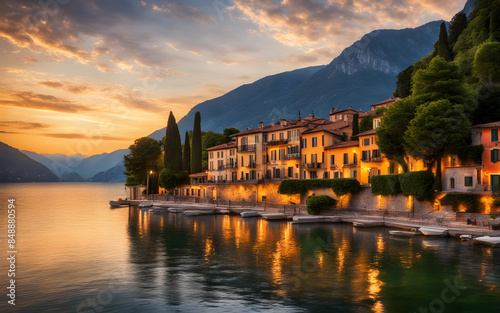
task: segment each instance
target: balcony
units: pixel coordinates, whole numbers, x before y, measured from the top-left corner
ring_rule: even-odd
[[[225,165],[225,168],[228,169],[234,169],[238,168],[237,162],[233,162],[235,163],[230,163]]]
[[[256,145],[254,144],[250,145],[242,145],[238,146],[238,151],[239,153],[246,152],[254,152],[256,149]]]
[[[252,168],[256,168],[256,162],[251,162],[245,167]]]
[[[300,153],[294,153],[290,154],[286,154],[285,157],[286,160],[295,159],[300,159],[301,157]]]
[[[376,157],[372,157],[371,159],[371,162],[382,162],[382,157],[380,156]]]
[[[286,145],[288,143],[288,139],[280,139],[278,140],[268,141],[266,144],[267,147],[271,146]]]
[[[364,157],[366,158],[362,158],[361,161],[364,162],[371,162],[371,158],[369,157]]]
[[[305,169],[318,169],[323,168],[323,163],[305,163]]]
[[[337,169],[337,165],[331,165],[330,168],[330,170],[336,170]]]
[[[358,166],[357,162],[353,162],[355,163],[349,163],[343,164],[343,167],[356,167]]]

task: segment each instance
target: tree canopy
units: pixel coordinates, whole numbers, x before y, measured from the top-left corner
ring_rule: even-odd
[[[185,136],[185,140],[183,148],[183,155],[182,166],[182,170],[185,171],[189,172],[190,170],[190,160],[191,156],[190,149],[190,144],[189,133],[190,132],[186,131]]]
[[[373,118],[370,116],[366,116],[361,119],[359,126],[359,133],[362,133],[367,131],[373,129]]]
[[[181,172],[182,168],[182,159],[181,140],[176,120],[172,112],[170,112],[169,116],[166,130],[164,156],[164,162],[165,168],[173,171],[177,173]]]
[[[161,156],[161,142],[148,137],[142,137],[134,141],[134,144],[129,147],[131,153],[125,156],[124,157],[124,165],[126,169],[127,180],[126,185],[147,185],[147,174],[151,171],[158,173],[160,169],[158,162]]]
[[[202,145],[201,122],[201,116],[198,110],[195,115],[193,129],[192,137],[191,156],[191,163],[190,167],[191,169],[191,173],[197,173],[201,172],[203,168],[202,165]]]

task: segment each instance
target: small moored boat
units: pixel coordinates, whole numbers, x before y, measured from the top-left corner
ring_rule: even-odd
[[[499,246],[500,244],[500,237],[495,237],[485,236],[481,236],[483,237],[478,237],[474,239],[474,243],[479,243],[494,246]]]
[[[241,218],[254,217],[259,217],[259,212],[257,211],[246,211],[239,214],[243,217]]]
[[[292,218],[292,217],[282,213],[265,213],[261,215],[264,219],[269,220],[287,220]]]
[[[140,209],[141,208],[148,208],[153,206],[153,202],[145,201],[143,202],[142,202],[138,205]]]
[[[169,208],[167,211],[171,213],[182,213],[184,210],[176,208]]]
[[[130,202],[128,200],[124,200],[120,198],[117,200],[113,200],[109,201],[110,206],[116,207],[117,206],[128,205]]]
[[[358,222],[353,222],[353,226],[359,228],[375,227],[379,227],[384,226],[384,224],[383,222],[379,222],[367,221],[366,222],[362,221],[356,221]]]
[[[443,228],[431,227],[420,227],[419,230],[421,233],[427,236],[446,236],[448,233],[448,229]]]
[[[185,212],[184,210],[184,215],[189,216],[197,216],[202,214],[203,213],[199,210],[186,210]]]

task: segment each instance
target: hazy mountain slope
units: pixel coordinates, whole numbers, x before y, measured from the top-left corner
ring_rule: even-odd
[[[125,182],[126,180],[126,175],[124,174],[125,170],[123,163],[121,163],[111,168],[106,171],[101,172],[95,175],[87,181],[96,182]]]
[[[271,112],[274,106],[273,101],[289,92],[324,66],[315,66],[282,73],[265,77],[253,83],[243,85],[231,91],[220,97],[206,101],[197,105],[184,117],[178,123],[179,129],[182,136],[186,130],[192,130],[195,112],[200,111],[202,119],[202,130],[208,130],[221,131],[227,127],[243,128],[249,126],[246,120],[257,112]],[[165,127],[149,135],[159,141],[165,134]]]
[[[97,155],[92,156],[82,160],[80,164],[73,169],[76,173],[80,175],[83,179],[88,179],[100,172],[105,171],[114,167],[122,163],[125,155],[130,153],[128,149],[121,149],[115,151],[111,153],[105,153]]]
[[[30,158],[17,149],[14,148],[6,144],[0,142],[0,182],[55,182],[59,181],[58,177],[52,173],[49,169],[42,164]]]

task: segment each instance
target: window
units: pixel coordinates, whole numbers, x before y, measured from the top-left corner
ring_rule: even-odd
[[[272,150],[271,153],[271,161],[276,161],[276,150]]]
[[[225,157],[224,156],[224,152],[222,150],[221,154],[221,158]]]
[[[344,164],[348,164],[348,153],[344,153]]]
[[[356,165],[357,161],[357,154],[355,153],[352,155],[354,156],[353,160],[353,164],[354,162]]]
[[[362,160],[365,161],[370,161],[370,150],[364,150],[366,151],[362,151]]]
[[[318,178],[318,176],[317,171],[311,171],[310,174],[310,179],[314,179]]]
[[[311,163],[317,163],[317,154],[311,154]]]
[[[334,178],[339,178],[339,172],[335,171],[337,172],[334,172]]]
[[[213,161],[211,161],[210,164],[209,168],[212,172],[213,168]]]
[[[307,155],[304,154],[304,163],[307,163]]]
[[[450,178],[450,189],[454,189],[455,187],[455,179],[454,178]]]
[[[312,147],[317,147],[317,137],[312,137]]]
[[[284,139],[284,133],[282,132],[280,133],[279,134],[279,139],[282,140]]]
[[[209,158],[213,158],[213,152],[210,152],[209,156],[211,157]]]
[[[375,143],[374,142],[374,137],[371,137],[371,144]]]
[[[288,167],[288,176],[289,178],[293,178],[293,167]]]
[[[275,141],[275,134],[272,134],[271,137],[271,141]]]
[[[498,136],[498,129],[491,129],[491,140],[492,142],[497,141],[499,141]]]
[[[279,160],[284,160],[285,158],[285,149],[280,149],[279,152]]]
[[[221,157],[220,156],[220,152],[217,152],[217,158]]]
[[[473,185],[473,177],[471,176],[465,176],[464,178],[465,182],[465,186],[468,187],[472,187]]]
[[[381,157],[380,152],[379,150],[372,150],[372,157],[375,158],[379,158]]]
[[[367,138],[362,140],[362,144],[363,146],[367,146],[370,145],[370,138]]]
[[[352,170],[351,173],[351,178],[357,179],[357,170]]]
[[[324,140],[324,135],[322,135],[322,146],[324,146],[325,145]]]
[[[305,138],[303,139],[302,140],[302,148],[307,148],[307,139]]]
[[[499,150],[497,149],[492,149],[491,152],[491,162],[493,163],[497,163],[499,160],[499,152],[498,154]]]
[[[255,135],[255,143],[259,143],[259,136],[257,135]]]
[[[333,155],[331,155],[330,162],[331,166],[335,165],[335,156]]]

